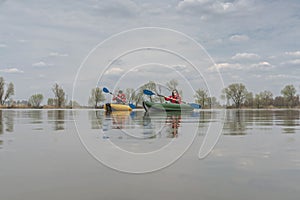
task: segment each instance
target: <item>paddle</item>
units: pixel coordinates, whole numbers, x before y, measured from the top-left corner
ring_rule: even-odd
[[[156,95],[162,97],[166,97],[164,95],[158,94],[155,93],[149,90],[145,89],[144,88],[143,93],[146,95],[150,95],[148,96]],[[201,105],[199,104],[193,103],[189,103],[182,101],[183,103],[188,104],[192,107],[196,109],[200,109],[201,107]]]
[[[103,89],[103,92],[108,93],[112,95],[113,95],[113,93],[109,91],[105,86]],[[129,107],[133,109],[137,108],[136,107],[134,104],[130,103],[129,102]],[[120,99],[117,95],[116,98]]]

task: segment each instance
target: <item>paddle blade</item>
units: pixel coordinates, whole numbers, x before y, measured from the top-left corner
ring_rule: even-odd
[[[189,105],[195,109],[200,109],[201,107],[201,105],[199,104],[193,103],[189,103]]]
[[[109,93],[109,91],[105,86],[103,89],[103,92],[108,93]]]
[[[134,104],[130,103],[129,102],[129,107],[133,109],[137,108],[136,107]]]
[[[154,95],[156,94],[151,91],[146,89],[144,89],[143,92],[145,95],[150,95],[148,96]]]

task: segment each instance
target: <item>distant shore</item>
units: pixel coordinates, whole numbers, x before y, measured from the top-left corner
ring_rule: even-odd
[[[103,109],[103,106],[95,107],[97,108],[90,106],[79,106],[73,107],[69,106],[59,107],[46,105],[38,107],[22,106],[15,105],[11,106],[6,106],[0,105],[0,110],[5,109],[33,109],[31,110],[38,109],[79,109]],[[270,106],[272,107],[253,108],[245,107],[238,108],[232,107],[226,107],[206,108],[202,108],[199,110],[210,110],[219,109],[238,110],[282,110],[299,110],[300,108],[299,106],[290,108],[288,107],[276,107]],[[137,109],[143,109],[143,107],[142,106],[138,106]]]

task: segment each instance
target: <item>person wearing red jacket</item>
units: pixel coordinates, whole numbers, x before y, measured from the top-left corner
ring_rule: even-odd
[[[172,95],[168,97],[164,97],[166,101],[171,101],[169,102],[173,103],[181,104],[181,98],[177,90],[175,88],[172,92]]]
[[[122,90],[119,90],[118,94],[116,95],[118,96],[114,96],[113,99],[115,101],[117,102],[115,103],[121,104],[125,104],[126,102],[126,97],[124,93],[123,94]]]

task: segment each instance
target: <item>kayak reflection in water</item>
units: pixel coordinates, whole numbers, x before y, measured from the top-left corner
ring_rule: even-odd
[[[107,131],[113,129],[124,129],[126,128],[126,124],[128,124],[128,121],[130,116],[130,112],[122,111],[115,111],[113,112],[106,112],[106,114],[103,127],[103,131]]]
[[[181,114],[170,114],[172,115],[168,115],[166,119],[166,124],[169,125],[169,131],[168,129],[169,135],[169,137],[173,138],[178,136],[178,130],[180,126],[181,118]]]

